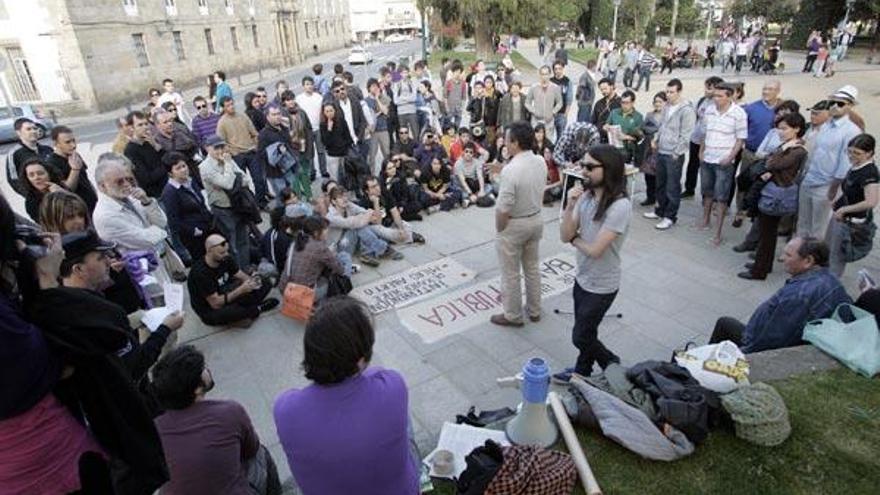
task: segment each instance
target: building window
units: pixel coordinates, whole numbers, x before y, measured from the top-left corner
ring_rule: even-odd
[[[240,50],[239,43],[237,35],[237,28],[235,27],[230,27],[230,34],[234,51],[239,52]]]
[[[254,48],[259,48],[259,41],[257,25],[253,24],[251,26]]]
[[[0,20],[5,20],[9,19],[9,15],[4,2],[3,0],[0,0]]]
[[[198,9],[200,14],[203,15],[209,15],[208,0],[198,0]]]
[[[248,11],[249,15],[254,16],[255,16],[256,12],[255,0],[248,0]]]
[[[132,36],[133,47],[138,63],[140,67],[146,67],[150,65],[149,59],[145,45],[143,33],[133,33]]]
[[[166,14],[170,16],[176,16],[177,14],[176,1],[174,0],[164,0],[165,10],[166,10]]]
[[[6,53],[12,72],[12,86],[13,98],[17,101],[36,101],[40,100],[40,96],[35,84],[28,62],[19,46],[6,48]]]
[[[234,4],[233,0],[224,0],[224,3],[226,11],[228,15],[233,15],[234,13]]]
[[[214,55],[215,51],[213,42],[211,29],[205,29],[204,31],[207,49],[209,55]]]
[[[182,61],[186,59],[182,38],[181,31],[173,31],[173,35],[174,51],[178,61]]]
[[[122,0],[123,7],[126,14],[130,16],[136,16],[138,13],[137,0]]]

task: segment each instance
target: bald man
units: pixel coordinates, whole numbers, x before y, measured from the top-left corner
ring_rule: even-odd
[[[194,263],[189,273],[188,286],[191,297],[191,306],[203,323],[213,326],[231,325],[249,327],[260,314],[271,310],[279,305],[278,299],[266,297],[272,285],[258,275],[249,275],[240,269],[233,256],[230,255],[229,243],[221,234],[211,234],[205,240],[206,255]]]

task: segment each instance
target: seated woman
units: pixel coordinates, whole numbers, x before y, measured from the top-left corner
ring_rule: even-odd
[[[419,221],[423,219],[419,213],[424,207],[419,200],[419,189],[417,184],[410,187],[404,171],[397,160],[388,160],[383,166],[379,179],[382,195],[399,208],[401,216],[405,221]]]
[[[305,329],[303,367],[305,374],[313,383],[305,388],[287,390],[277,398],[274,405],[274,422],[292,474],[303,493],[325,494],[398,495],[417,495],[419,491],[419,455],[414,445],[408,413],[408,390],[399,372],[369,365],[375,340],[375,333],[366,308],[355,299],[344,296],[327,299],[312,315]]]
[[[559,169],[553,157],[554,147],[546,136],[546,130],[544,124],[537,124],[534,128],[535,142],[534,153],[543,158],[547,169],[547,179],[544,192],[543,201],[543,205],[549,205],[562,197],[563,182]]]
[[[25,204],[26,210],[31,219],[35,221],[39,221],[39,212],[40,204],[44,196],[50,192],[65,190],[58,179],[52,175],[47,167],[38,156],[34,156],[26,160],[22,165],[19,176],[25,178],[24,184],[26,192],[25,197]]]
[[[327,244],[328,221],[321,216],[312,216],[305,219],[302,224],[302,228],[296,235],[295,240],[289,251],[287,262],[278,286],[284,288],[290,282],[315,289],[316,300],[321,299],[327,292],[327,277],[331,275],[340,275],[351,276],[352,268],[350,261],[344,267],[336,255]]]

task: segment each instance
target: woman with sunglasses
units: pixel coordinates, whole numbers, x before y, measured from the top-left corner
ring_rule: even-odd
[[[611,362],[619,362],[619,358],[598,340],[598,327],[616,297],[620,284],[622,246],[627,234],[632,212],[631,200],[627,197],[624,159],[621,153],[611,145],[602,144],[592,147],[580,161],[582,182],[568,190],[568,199],[560,225],[560,237],[563,242],[572,244],[577,250],[577,273],[573,290],[575,323],[572,332],[572,341],[579,351],[576,365],[553,376],[556,381],[567,382],[573,372],[586,376],[591,375],[595,362],[604,370]]]
[[[849,160],[852,165],[841,185],[841,192],[832,205],[834,212],[825,238],[830,250],[829,264],[831,272],[840,277],[844,274],[847,261],[842,248],[842,240],[849,235],[845,230],[860,230],[874,232],[876,229],[873,216],[873,210],[880,202],[880,173],[874,161],[876,142],[872,135],[863,133],[850,140],[847,151]]]

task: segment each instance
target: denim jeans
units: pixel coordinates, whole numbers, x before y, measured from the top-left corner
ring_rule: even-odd
[[[554,115],[554,125],[556,133],[556,137],[557,141],[564,131],[567,124],[567,115],[564,113]]]
[[[733,184],[735,169],[735,164],[730,164],[725,166],[715,163],[709,163],[704,161],[701,165],[700,173],[701,191],[703,198],[713,199],[716,202],[727,203]]]
[[[229,208],[221,208],[213,205],[212,210],[214,216],[215,222],[222,234],[228,242],[239,266],[243,269],[250,265],[250,252],[249,229],[248,224]]]
[[[385,252],[388,246],[387,242],[379,237],[371,226],[367,226],[353,230],[347,230],[336,246],[337,253],[346,253],[352,257],[358,249],[364,254],[370,256],[377,257]]]
[[[594,363],[598,363],[603,370],[611,362],[619,362],[619,358],[604,346],[598,338],[598,328],[605,314],[612,304],[618,291],[608,294],[598,294],[584,291],[576,281],[573,290],[575,321],[572,333],[572,342],[579,351],[575,369],[577,373],[587,376],[591,374]]]
[[[579,102],[578,105],[577,122],[591,122],[592,103],[584,102]]]
[[[645,91],[649,91],[651,72],[650,68],[639,68],[638,75],[638,79],[636,83],[635,91],[639,91],[641,87],[642,80],[646,81],[645,82]]]
[[[256,151],[249,151],[233,156],[233,159],[242,171],[246,170],[250,173],[255,189],[254,194],[258,203],[263,204],[267,202],[268,185],[262,165],[257,157]]]
[[[667,218],[675,222],[680,205],[681,189],[681,176],[684,159],[684,156],[675,157],[665,154],[658,154],[656,164],[655,181],[657,206],[655,212],[660,218]]]

